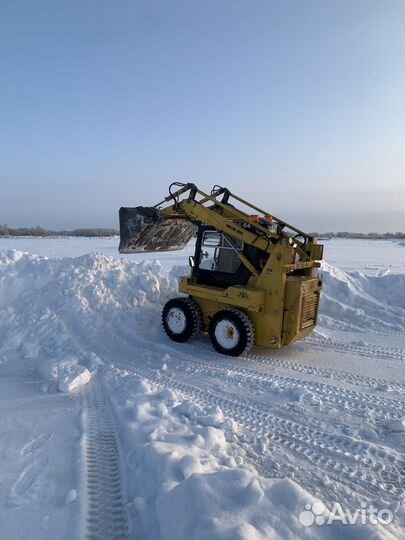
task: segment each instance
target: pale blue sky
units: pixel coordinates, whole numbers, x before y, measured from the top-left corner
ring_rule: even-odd
[[[404,0],[187,0],[145,1],[63,0],[31,1],[0,0],[0,222],[16,225],[42,225],[53,228],[83,226],[117,226],[118,206],[156,203],[164,197],[171,180],[191,180],[207,190],[214,184],[228,185],[235,192],[308,230],[404,230],[405,110]]]

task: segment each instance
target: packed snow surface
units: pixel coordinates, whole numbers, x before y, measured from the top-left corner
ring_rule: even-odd
[[[367,274],[372,274],[389,269],[394,272],[402,272],[404,267],[404,252],[401,248],[405,245],[405,241],[397,240],[366,240],[333,238],[329,240],[321,240],[325,247],[326,259],[328,263],[345,271],[357,270]],[[122,255],[118,253],[119,237],[101,238],[72,237],[68,238],[8,237],[0,237],[0,250],[5,251],[11,249],[16,249],[20,251],[33,253],[54,258],[75,257],[94,252],[100,253],[117,258],[125,258],[129,255]],[[186,263],[189,256],[194,254],[194,240],[191,240],[184,250],[176,252],[159,252],[159,259],[163,267],[168,270],[174,265]],[[154,254],[139,253],[129,256],[132,261],[139,262],[149,257],[154,258]]]
[[[177,294],[177,276],[189,273],[182,256],[162,265],[158,260],[135,261],[96,253],[70,258],[48,258],[15,250],[0,251],[0,450],[0,539],[51,539],[83,538],[86,534],[86,513],[98,496],[108,503],[91,527],[107,526],[108,507],[119,508],[115,525],[124,537],[159,540],[343,538],[399,538],[404,512],[398,505],[403,492],[401,475],[405,462],[403,452],[403,362],[405,358],[402,333],[405,321],[405,275],[393,267],[362,271],[351,268],[346,271],[325,262],[321,269],[324,283],[318,330],[307,339],[280,351],[255,350],[247,358],[227,358],[214,353],[207,338],[181,345],[169,341],[162,333],[160,322],[161,305]],[[334,501],[351,511],[371,504],[392,513],[394,521],[347,525],[335,521],[328,525],[303,524],[311,514],[328,520]],[[106,482],[103,469],[123,473]]]

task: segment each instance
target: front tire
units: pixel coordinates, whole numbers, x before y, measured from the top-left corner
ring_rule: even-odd
[[[168,301],[165,305],[162,312],[162,325],[165,332],[169,338],[176,342],[184,342],[197,336],[201,330],[202,326],[202,317],[200,309],[196,302],[189,298],[179,297]]]
[[[232,356],[238,356],[249,352],[254,343],[255,337],[254,327],[250,318],[242,311],[235,309],[225,309],[218,312],[212,317],[209,327],[209,335],[213,346],[217,352]]]

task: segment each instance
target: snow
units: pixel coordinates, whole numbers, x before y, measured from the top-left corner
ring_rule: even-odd
[[[394,432],[405,432],[405,420],[403,419],[394,419],[389,421],[387,426],[390,431]]]
[[[65,502],[65,504],[70,504],[76,501],[78,495],[76,490],[74,489],[70,489],[66,495]]]
[[[389,269],[394,272],[401,272],[404,268],[405,256],[403,248],[405,241],[344,239],[335,238],[328,240],[323,240],[325,256],[328,263],[345,271],[357,270],[367,274],[374,274]],[[155,254],[142,253],[129,256],[118,254],[119,237],[103,238],[87,238],[83,237],[57,238],[16,237],[12,238],[0,237],[0,252],[13,249],[24,252],[28,252],[52,258],[75,257],[96,252],[116,258],[128,258],[132,261],[139,262],[146,258],[153,259]],[[158,254],[162,266],[167,270],[180,263],[186,265],[189,256],[194,254],[194,240],[192,240],[184,250],[176,252],[163,252]]]
[[[83,366],[78,365],[62,366],[58,371],[59,389],[62,392],[71,392],[79,388],[83,385],[87,384],[91,380],[91,375],[89,370]]]
[[[116,248],[116,239],[83,240],[73,239],[6,239],[23,248],[0,251],[0,539],[76,539],[84,537],[95,484],[111,507],[122,506],[130,538],[173,540],[199,539],[398,538],[402,533],[403,511],[398,505],[402,488],[399,478],[403,465],[403,394],[405,390],[403,336],[405,317],[404,273],[400,264],[404,248],[395,242],[338,240],[326,242],[326,260],[321,269],[324,281],[318,329],[308,339],[276,352],[257,349],[247,358],[227,358],[214,353],[207,339],[187,344],[174,344],[163,335],[159,321],[163,303],[177,294],[177,277],[189,271],[184,265],[192,245],[179,253],[162,254],[159,258],[109,256]],[[392,511],[395,520],[390,524],[303,526],[299,515],[321,505],[326,520],[335,501],[353,511],[363,503]],[[121,485],[107,486],[94,472],[94,451],[108,470],[121,469]],[[100,241],[106,253],[84,253]],[[45,255],[31,253],[42,245]]]
[[[91,378],[91,371],[79,363],[78,359],[72,356],[68,356],[64,358],[43,358],[38,364],[38,372],[46,379],[57,382],[59,390],[62,392],[71,392],[89,382]],[[38,353],[38,345],[33,346],[28,346],[29,354],[25,357],[34,358]],[[27,351],[27,346],[25,346],[23,350]],[[88,364],[92,365],[91,360]]]
[[[345,272],[324,262],[322,266],[322,274],[324,282],[320,315],[323,326],[343,329],[363,329],[385,331],[395,331],[400,332],[404,329],[405,317],[405,297],[400,292],[405,290],[405,274],[399,273],[392,273],[389,269],[377,275],[367,275],[357,271]]]
[[[180,398],[174,392],[160,391],[141,378],[122,379],[114,372],[109,376],[116,413],[123,423],[120,428],[125,435],[123,439],[124,450],[128,452],[129,467],[133,471],[128,490],[131,495],[129,506],[139,529],[150,538],[202,540],[214,538],[229,540],[236,538],[264,540],[270,538],[296,538],[300,530],[299,515],[306,505],[316,504],[318,500],[290,478],[270,479],[261,477],[253,467],[244,462],[244,452],[228,443],[223,429],[224,419],[222,413],[203,415],[201,409],[186,400],[176,404]],[[382,528],[363,527],[353,527],[346,532],[346,538],[388,538]],[[328,538],[341,539],[342,528],[334,523],[329,526]],[[315,528],[307,531],[306,538],[323,538],[321,530]],[[183,423],[178,415],[193,419],[191,423]]]
[[[67,238],[59,237],[54,238],[18,237],[10,238],[0,237],[0,251],[4,251],[12,249],[24,252],[28,252],[52,258],[75,257],[96,252],[116,258],[128,258],[128,255],[122,255],[118,253],[119,237],[101,238],[71,237]],[[187,264],[188,256],[195,254],[192,240],[184,250],[175,252],[165,252],[159,253],[159,259],[163,266],[168,269],[177,264],[179,260]],[[147,254],[141,253],[130,255],[130,260],[140,262],[146,258],[154,258],[155,254]]]

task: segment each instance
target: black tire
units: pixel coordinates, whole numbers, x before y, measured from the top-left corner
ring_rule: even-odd
[[[197,336],[200,332],[202,328],[202,315],[199,307],[195,301],[185,297],[179,297],[168,301],[165,305],[162,312],[162,325],[165,332],[171,340],[178,342],[184,342]],[[176,329],[176,316],[178,324]]]
[[[234,356],[239,356],[248,352],[254,344],[255,338],[254,326],[250,318],[242,311],[235,309],[225,309],[216,313],[212,318],[209,325],[209,335],[213,346],[217,352],[227,355]],[[224,343],[229,337],[225,335],[223,340],[219,335],[222,331],[222,327],[226,325],[220,323],[226,323],[227,320],[230,324],[226,331],[233,332],[229,339],[229,343],[226,347]]]

